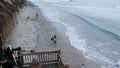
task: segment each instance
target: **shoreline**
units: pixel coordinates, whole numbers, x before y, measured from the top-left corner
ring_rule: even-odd
[[[72,49],[72,51],[74,51],[75,54],[79,54],[77,56],[81,57],[82,59],[79,60],[82,60],[86,64],[87,63],[88,66],[85,66],[85,68],[89,68],[89,67],[91,68],[101,68],[101,66],[99,65],[100,64],[94,61],[91,60],[92,59],[87,58],[83,55],[82,50],[79,50],[73,46],[70,42],[69,37],[66,35],[66,31],[67,31],[66,27],[62,23],[59,23],[59,22],[54,22],[52,21],[47,18],[49,22],[50,20],[51,24],[55,28],[56,33],[58,33],[58,36],[61,36],[59,38],[62,39],[62,41],[59,41],[59,44],[64,45],[64,44],[67,44],[68,48],[70,47],[70,49]],[[65,52],[63,55],[68,53],[69,54],[73,52],[67,52],[67,50],[64,51]],[[64,43],[60,43],[60,42],[64,42]],[[62,49],[61,47],[60,49]],[[69,49],[68,51],[70,51]],[[92,67],[90,67],[92,65]],[[60,46],[60,45],[57,45]],[[67,49],[67,46],[66,49]],[[84,65],[83,68],[84,68]],[[83,59],[83,58],[85,58]],[[54,29],[53,30],[54,30]],[[64,47],[64,46],[63,46]],[[59,48],[59,47],[58,48]],[[62,50],[61,50],[62,51]],[[67,53],[66,52],[67,52]],[[90,63],[90,64],[89,64]],[[82,64],[81,64],[82,65]],[[94,67],[95,66],[95,67]]]
[[[63,31],[64,32],[67,32],[63,30],[66,30],[64,29],[66,28],[61,28],[65,26],[62,26],[63,25],[58,23],[58,25],[61,25],[62,27],[59,28],[59,29],[55,27],[56,25],[50,21],[46,20],[41,11],[41,9],[35,8],[37,7],[30,5],[32,6],[26,6],[22,9],[22,13],[21,11],[19,17],[18,15],[18,20],[19,22],[14,30],[12,34],[13,35],[8,38],[13,40],[11,41],[13,41],[11,45],[14,47],[21,46],[22,46],[24,45],[20,45],[23,43],[26,44],[21,48],[27,49],[29,49],[25,51],[28,51],[32,49],[34,49],[36,51],[47,51],[60,49],[61,51],[61,55],[63,62],[69,64],[70,66],[70,68],[100,68],[100,66],[96,63],[92,61],[87,59],[82,55],[82,51],[77,50],[76,48],[71,45],[69,39],[66,35],[66,33],[60,33]],[[50,39],[53,35],[57,35],[57,46],[53,46]],[[22,22],[22,26],[27,28],[22,32],[16,33],[17,32],[21,30],[18,30],[18,27],[21,28],[21,26],[19,26]],[[35,13],[39,13],[39,19],[37,20],[33,19],[35,18]],[[29,15],[31,19],[31,20],[26,21],[25,17],[26,18]],[[31,31],[31,33],[26,33],[26,35],[24,35],[24,32],[26,32],[27,29],[28,32]],[[24,25],[26,25],[26,26],[25,26],[23,26]],[[60,31],[61,31],[61,32],[57,32]],[[20,36],[22,37],[17,37]],[[32,35],[32,39],[31,37]],[[18,42],[20,43],[17,43]],[[29,43],[31,44],[28,44]],[[28,45],[30,46],[27,46]]]
[[[62,40],[65,40],[63,41],[65,43],[68,45],[68,47],[70,47],[70,49],[72,49],[72,51],[74,51],[74,52],[78,56],[78,58],[81,57],[82,59],[79,60],[82,60],[84,62],[83,64],[80,65],[84,65],[84,63],[88,65],[88,67],[87,68],[89,68],[89,65],[93,65],[93,67],[90,67],[90,68],[102,68],[102,67],[100,67],[100,65],[99,65],[100,64],[94,61],[91,60],[92,60],[86,57],[85,57],[85,55],[84,56],[82,50],[80,50],[76,48],[70,43],[69,37],[67,36],[66,31],[67,31],[66,27],[62,23],[58,23],[59,24],[59,26],[61,25],[61,27],[63,31],[62,31],[64,33],[58,32],[58,31],[61,31],[61,29],[58,28],[58,27],[56,27],[56,25],[54,25],[54,23],[52,23],[53,26],[54,27],[56,28],[56,30],[57,31],[60,37]],[[94,64],[97,65],[94,67]],[[65,52],[67,52],[67,50]],[[65,55],[66,53],[64,53]],[[85,58],[83,59],[83,58]],[[91,63],[89,64],[89,63]],[[58,29],[57,28],[58,28]],[[69,51],[69,50],[68,50]],[[69,52],[68,53],[69,53]],[[84,67],[83,68],[84,68]],[[86,67],[85,68],[86,68]]]

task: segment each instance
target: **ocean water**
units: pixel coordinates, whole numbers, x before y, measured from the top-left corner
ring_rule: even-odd
[[[46,18],[54,23],[57,23],[55,22],[62,24],[67,30],[66,29],[66,34],[69,38],[69,40],[72,46],[73,46],[79,50],[82,50],[85,57],[94,61],[101,65],[102,68],[120,68],[120,19],[120,10],[116,4],[117,2],[108,7],[108,6],[103,7],[103,5],[101,6],[88,6],[84,5],[83,7],[83,3],[81,6],[79,3],[65,2],[47,2],[30,0],[35,4],[41,9],[43,13]]]

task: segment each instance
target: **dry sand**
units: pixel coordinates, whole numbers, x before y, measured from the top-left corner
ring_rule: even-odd
[[[42,11],[41,13],[40,8],[35,7],[37,6],[35,6],[31,5],[27,6],[20,10],[20,14],[18,16],[18,24],[16,24],[16,26],[12,33],[8,38],[9,42],[8,41],[6,45],[11,44],[13,48],[20,47],[18,46],[22,47],[22,49],[27,51],[31,50],[40,51],[51,51],[59,49],[61,50],[61,55],[63,62],[69,64],[70,66],[70,68],[100,68],[100,66],[96,63],[92,61],[87,59],[82,55],[82,51],[77,50],[77,49],[70,45],[70,43],[66,35],[64,34],[66,33],[58,33],[61,31],[57,31],[55,27],[53,27],[53,25],[56,26],[53,24],[51,24],[52,22],[46,20],[42,14]],[[50,39],[53,35],[57,35],[57,45],[55,46],[53,45],[51,40]],[[57,24],[60,25],[61,25],[61,29],[64,30],[60,32],[65,32],[65,28],[63,28],[61,24]],[[37,12],[39,14],[38,18],[38,20],[35,16]],[[29,18],[27,21],[27,16],[29,16]]]

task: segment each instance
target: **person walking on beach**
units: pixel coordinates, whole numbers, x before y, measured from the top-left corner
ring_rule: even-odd
[[[38,13],[36,13],[36,19],[38,19]]]
[[[30,19],[29,18],[29,16],[27,16],[26,20]]]
[[[55,34],[51,39],[51,41],[54,43],[52,44],[56,46],[57,42],[57,38]]]

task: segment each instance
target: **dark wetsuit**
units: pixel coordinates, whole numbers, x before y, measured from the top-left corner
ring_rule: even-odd
[[[8,60],[3,64],[0,62],[0,65],[2,65],[2,68],[13,68],[13,64],[12,61]],[[4,58],[1,54],[0,57],[0,61],[4,61]]]

